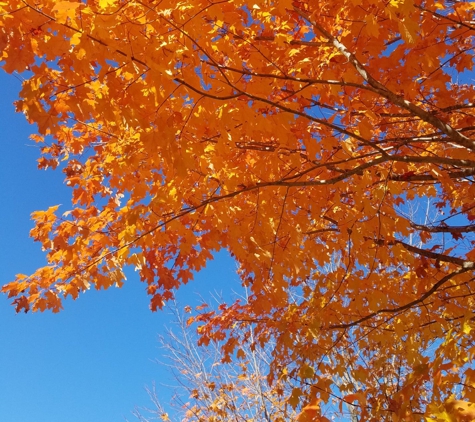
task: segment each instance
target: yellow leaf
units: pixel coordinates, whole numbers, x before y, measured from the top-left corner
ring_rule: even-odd
[[[65,22],[76,17],[77,10],[81,4],[80,2],[62,1],[58,1],[60,2],[56,2],[52,10],[55,14],[56,20],[59,22]]]
[[[102,9],[106,9],[116,4],[117,0],[99,0],[99,7]]]

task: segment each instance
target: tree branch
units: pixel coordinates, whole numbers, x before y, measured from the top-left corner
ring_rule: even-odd
[[[475,232],[475,225],[457,226],[449,226],[445,224],[436,226],[429,226],[413,223],[412,222],[410,226],[418,230],[434,233],[460,233]]]
[[[418,106],[408,101],[391,91],[372,76],[365,67],[347,47],[306,13],[298,8],[294,7],[295,12],[312,25],[315,29],[326,37],[341,54],[351,63],[358,73],[374,90],[374,92],[387,99],[397,106],[409,111],[415,116],[437,128],[455,142],[475,152],[475,141],[463,135],[448,124],[442,121],[432,114],[424,110]]]
[[[428,291],[418,298],[406,304],[399,307],[393,308],[382,309],[369,314],[357,320],[344,324],[334,324],[327,327],[327,329],[347,329],[355,326],[360,324],[381,314],[386,313],[395,313],[403,311],[412,307],[422,302],[433,294],[444,284],[451,279],[456,276],[465,273],[473,268],[461,268],[458,270],[450,273],[445,276],[432,286]]]

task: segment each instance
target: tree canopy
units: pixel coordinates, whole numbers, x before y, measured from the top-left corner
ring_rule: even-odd
[[[10,0],[0,4],[0,48],[4,71],[21,73],[25,79],[16,108],[39,128],[34,138],[42,147],[39,168],[61,168],[72,193],[72,210],[51,208],[33,213],[32,237],[46,250],[47,264],[29,276],[21,275],[3,287],[19,311],[60,311],[63,297],[77,297],[90,288],[103,289],[123,285],[125,266],[135,266],[151,297],[151,309],[157,310],[219,250],[227,249],[237,261],[242,282],[250,291],[249,301],[222,305],[217,312],[202,310],[191,319],[200,323],[201,342],[224,341],[224,359],[240,359],[240,344],[275,342],[267,380],[273,386],[287,380],[295,385],[287,402],[301,410],[301,419],[325,420],[323,403],[351,406],[360,420],[471,420],[471,402],[475,402],[474,333],[475,203],[475,126],[473,72],[475,4],[449,0],[323,0],[318,2],[283,0],[142,0]]]

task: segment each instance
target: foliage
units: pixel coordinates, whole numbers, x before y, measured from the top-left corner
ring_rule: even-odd
[[[287,400],[317,421],[321,404],[334,400],[353,405],[360,420],[462,420],[470,417],[475,388],[473,325],[475,185],[473,56],[475,21],[473,3],[449,0],[344,0],[338,1],[246,0],[83,0],[11,0],[0,3],[0,49],[6,72],[23,72],[26,78],[16,108],[38,127],[37,141],[43,145],[39,168],[60,167],[72,191],[73,209],[60,214],[57,207],[34,213],[32,236],[47,252],[48,264],[30,276],[22,275],[2,288],[14,300],[17,310],[61,310],[61,298],[124,283],[123,267],[135,266],[151,297],[151,308],[156,311],[218,251],[226,248],[236,258],[242,282],[252,293],[247,303],[236,302],[199,315],[201,342],[224,341],[225,358],[238,359],[239,344],[276,342],[267,379],[271,386],[290,379],[299,383]],[[422,197],[430,202],[430,213],[421,212]],[[337,385],[335,377],[349,380]]]

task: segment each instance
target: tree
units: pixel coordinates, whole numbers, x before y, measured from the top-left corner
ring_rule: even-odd
[[[140,422],[147,422],[152,420],[177,421],[291,421],[296,420],[297,413],[286,401],[284,391],[288,393],[289,385],[280,384],[277,388],[270,388],[266,382],[265,377],[269,364],[273,344],[269,343],[262,347],[258,346],[251,348],[246,345],[240,349],[240,361],[230,360],[223,362],[220,343],[212,343],[207,346],[197,345],[197,336],[192,326],[187,323],[187,316],[180,311],[176,303],[172,303],[169,309],[173,316],[174,325],[167,330],[167,335],[159,338],[162,352],[159,364],[168,366],[173,375],[175,382],[173,386],[168,385],[167,390],[173,389],[173,396],[169,404],[154,388],[147,389],[153,405],[152,408],[136,409],[133,414]],[[185,307],[185,313],[192,313],[191,307]],[[203,304],[197,310],[203,309]]]
[[[202,344],[223,340],[225,357],[236,360],[238,344],[276,342],[267,379],[270,385],[287,378],[298,382],[288,401],[318,415],[320,403],[334,400],[353,405],[360,420],[441,420],[470,418],[475,386],[473,329],[474,231],[475,122],[472,79],[475,20],[473,3],[444,0],[337,1],[205,0],[87,0],[81,1],[15,0],[0,4],[0,49],[6,72],[23,72],[26,78],[16,106],[39,129],[35,140],[43,145],[39,168],[60,167],[72,191],[73,209],[59,214],[57,206],[33,214],[35,225],[30,235],[47,251],[47,265],[29,276],[21,275],[3,288],[19,310],[60,310],[62,297],[77,297],[92,286],[100,289],[124,283],[123,267],[135,266],[151,297],[151,308],[156,311],[218,251],[227,248],[237,261],[242,282],[252,291],[248,303],[223,304],[218,311],[200,314]],[[426,197],[444,217],[427,221],[417,206]],[[333,382],[347,374],[348,385]]]

